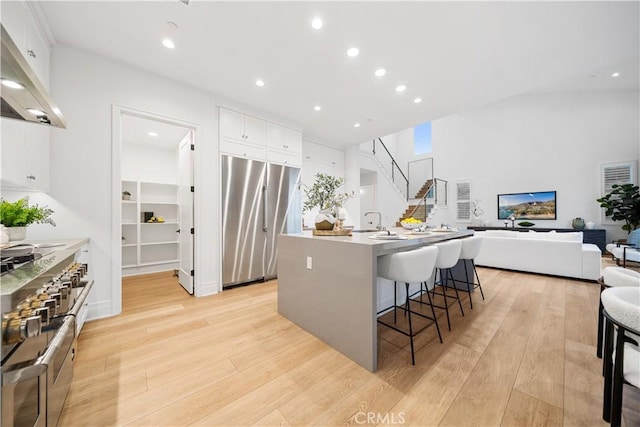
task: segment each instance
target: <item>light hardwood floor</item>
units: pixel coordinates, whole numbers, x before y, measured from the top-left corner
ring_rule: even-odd
[[[123,284],[123,313],[115,317],[87,323],[79,339],[79,347],[73,383],[60,419],[59,426],[252,425],[376,425],[589,426],[608,425],[601,420],[602,389],[601,362],[595,356],[596,320],[599,286],[594,283],[491,269],[479,269],[486,298],[483,302],[476,291],[473,312],[464,298],[465,317],[452,305],[452,331],[447,330],[445,318],[440,315],[444,344],[439,344],[434,328],[429,328],[416,338],[416,366],[411,366],[408,338],[379,325],[379,371],[371,373],[277,314],[277,281],[233,289],[214,296],[199,298],[187,296],[171,274],[158,274],[126,279]]]

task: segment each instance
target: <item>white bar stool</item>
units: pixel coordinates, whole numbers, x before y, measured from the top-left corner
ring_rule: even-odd
[[[462,246],[462,241],[458,239],[435,244],[438,249],[438,256],[435,265],[436,271],[436,275],[432,294],[443,296],[444,302],[443,306],[433,305],[446,311],[447,322],[449,331],[451,330],[448,299],[457,300],[463,317],[464,313],[459,295],[458,290],[455,284],[451,270],[458,262]],[[453,283],[453,288],[455,291],[455,297],[447,295],[448,282]],[[442,288],[442,293],[435,293],[437,285]]]
[[[624,383],[640,389],[640,352],[637,339],[640,334],[640,287],[618,287],[605,289],[601,295],[604,316],[606,320],[605,344],[604,355],[605,377],[603,393],[603,419],[610,422],[612,427],[617,427],[621,426],[622,410],[622,391]],[[614,327],[616,334],[614,345]]]
[[[466,281],[466,289],[459,289],[469,294],[470,309],[473,309],[472,293],[476,288],[479,289],[483,300],[485,299],[480,281],[475,264],[474,259],[479,255],[483,240],[482,236],[472,236],[467,238],[461,239],[462,243],[461,253],[460,254],[459,259],[463,261]],[[475,276],[472,276],[470,282],[467,267],[467,262],[470,262]],[[456,282],[463,283],[460,281],[454,281]]]
[[[603,275],[599,282],[601,286],[601,292],[610,287],[640,287],[640,273],[635,271],[620,267],[608,267],[603,270]],[[599,307],[598,326],[597,357],[602,358],[604,328],[602,300],[600,299]]]
[[[394,310],[394,325],[378,319],[379,323],[397,331],[410,338],[412,364],[415,365],[415,358],[413,337],[434,323],[441,343],[442,339],[433,307],[431,307],[432,317],[411,310],[409,289],[410,283],[420,283],[427,280],[433,273],[438,251],[437,246],[428,246],[413,250],[378,257],[377,266],[377,276],[394,281],[394,305],[378,312],[379,315]],[[409,333],[395,326],[397,320],[396,313],[398,308],[403,310],[408,319]],[[432,321],[420,330],[413,332],[412,314],[419,316]],[[404,306],[398,306],[396,299],[398,282],[404,282],[406,294]]]

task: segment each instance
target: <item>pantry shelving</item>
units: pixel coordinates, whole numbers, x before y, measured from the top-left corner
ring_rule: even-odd
[[[143,274],[151,272],[173,270],[178,268],[179,253],[179,206],[177,202],[177,184],[124,180],[122,184],[122,192],[130,192],[130,200],[122,200],[122,259],[123,275]],[[149,222],[148,217],[155,217],[155,222]]]

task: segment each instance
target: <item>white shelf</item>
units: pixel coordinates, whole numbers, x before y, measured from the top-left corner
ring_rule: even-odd
[[[168,241],[158,242],[144,243],[140,243],[140,246],[146,246],[161,245],[176,244],[180,243],[176,240],[177,241]]]
[[[129,273],[138,267],[167,265],[173,268],[179,257],[179,243],[177,231],[179,224],[178,185],[174,184],[124,180],[122,184],[122,191],[130,191],[133,200],[122,200],[122,235],[127,243],[122,245],[122,259],[123,269],[127,269]],[[152,212],[154,217],[165,217],[167,221],[160,223],[156,222],[152,223],[139,222],[143,212]],[[142,272],[149,269],[137,269]]]

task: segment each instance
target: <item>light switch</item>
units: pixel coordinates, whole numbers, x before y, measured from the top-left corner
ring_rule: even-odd
[[[306,262],[306,268],[310,270],[312,269],[312,257],[307,257]]]

